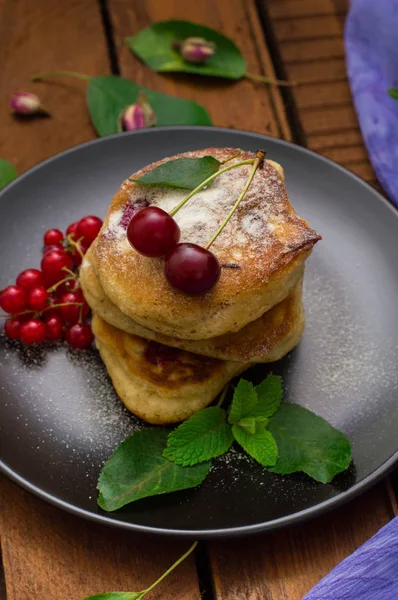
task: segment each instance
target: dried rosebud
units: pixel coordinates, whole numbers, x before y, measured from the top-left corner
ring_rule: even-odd
[[[41,105],[40,100],[36,94],[25,92],[16,92],[12,97],[9,104],[9,108],[16,114],[25,115],[33,115],[46,112]]]
[[[151,127],[155,125],[156,121],[156,115],[143,93],[140,93],[136,103],[125,108],[119,119],[119,130],[129,131]]]
[[[207,62],[215,53],[216,47],[215,43],[208,41],[203,38],[195,37],[190,37],[181,42],[176,42],[173,44],[179,51],[185,61],[196,64]]]

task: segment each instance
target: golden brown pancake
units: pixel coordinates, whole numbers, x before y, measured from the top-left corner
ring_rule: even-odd
[[[257,319],[239,331],[204,340],[184,340],[164,335],[142,326],[123,313],[107,298],[96,274],[92,260],[93,254],[90,247],[85,257],[80,273],[80,280],[85,298],[94,312],[107,322],[126,332],[173,347],[179,348],[202,355],[225,360],[254,363],[261,362],[270,362],[278,360],[290,351],[299,341],[304,328],[304,313],[302,303],[302,278],[287,298]]]
[[[163,335],[189,340],[202,340],[237,331],[258,318],[289,295],[302,276],[303,265],[313,246],[320,238],[294,210],[290,204],[279,168],[266,161],[262,170],[258,170],[246,196],[234,215],[211,248],[223,266],[220,279],[214,288],[202,296],[192,297],[172,288],[164,277],[164,260],[143,257],[132,248],[127,239],[126,228],[131,217],[140,206],[155,205],[169,212],[187,194],[186,190],[157,186],[145,186],[126,179],[113,199],[93,251],[98,276],[106,297],[123,313],[140,325]],[[206,189],[195,195],[175,216],[181,230],[181,240],[205,245],[223,220],[245,185],[252,166],[239,167],[221,175]],[[210,148],[178,155],[186,157],[214,156],[221,161],[236,155],[236,149]],[[136,179],[171,158],[167,158],[142,169],[131,177]],[[253,158],[254,153],[243,151],[241,156],[232,161]]]
[[[103,321],[98,315],[93,315],[92,325],[96,344],[118,395],[127,408],[137,416],[152,424],[163,424],[179,422],[188,418],[195,412],[209,405],[231,379],[244,371],[249,365],[203,357],[181,350],[171,348],[124,332]]]

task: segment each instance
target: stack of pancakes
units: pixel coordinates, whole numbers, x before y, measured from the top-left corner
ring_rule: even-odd
[[[213,156],[222,162],[236,155],[237,150],[229,148],[210,148],[165,159],[142,169],[124,182],[112,201],[102,229],[86,255],[81,268],[80,277],[84,294],[93,311],[93,329],[97,346],[118,394],[128,409],[148,422],[157,424],[179,422],[211,403],[229,381],[253,364],[279,360],[299,342],[304,326],[302,287],[305,261],[320,238],[294,210],[287,199],[282,166],[267,160],[258,171],[244,199],[211,248],[221,264],[221,276],[215,287],[204,295],[192,297],[172,288],[164,276],[164,260],[145,257],[137,253],[128,242],[126,232],[129,221],[138,210],[149,205],[159,206],[168,212],[186,196],[186,190],[163,186],[145,186],[132,182],[163,162],[181,157]],[[205,246],[227,214],[246,183],[251,167],[245,164],[222,174],[207,188],[197,193],[174,217],[181,230],[181,242],[190,242]],[[230,163],[255,157],[254,153],[243,152]]]

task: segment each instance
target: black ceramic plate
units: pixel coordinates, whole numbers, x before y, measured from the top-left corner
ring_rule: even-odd
[[[346,473],[336,477],[332,484],[322,486],[301,475],[282,477],[267,472],[236,452],[216,460],[211,474],[199,489],[139,501],[113,514],[101,511],[96,504],[96,481],[102,464],[118,443],[140,423],[123,408],[95,351],[84,353],[71,351],[64,346],[31,350],[0,338],[0,385],[1,469],[19,484],[45,499],[76,514],[133,530],[198,537],[245,534],[261,531],[302,520],[337,505],[365,489],[388,470],[397,458],[398,405],[397,400],[398,283],[397,256],[398,224],[397,213],[378,193],[352,174],[328,160],[302,148],[271,138],[232,130],[193,128],[163,128],[99,139],[56,156],[19,178],[1,194],[0,252],[2,257],[1,288],[12,281],[21,269],[38,266],[43,231],[50,227],[64,227],[87,213],[104,216],[111,198],[124,178],[142,166],[171,154],[211,146],[230,146],[253,150],[265,147],[269,157],[284,165],[289,198],[296,209],[324,236],[307,263],[305,282],[306,331],[299,347],[281,362],[272,365],[272,371],[283,376],[287,399],[310,408],[347,434],[353,444],[354,466]],[[270,369],[264,365],[253,368],[247,376],[259,382]]]

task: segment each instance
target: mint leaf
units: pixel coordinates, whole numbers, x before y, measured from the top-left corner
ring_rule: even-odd
[[[241,53],[233,41],[213,29],[192,22],[177,20],[170,20],[155,23],[126,39],[127,43],[132,51],[153,70],[161,72],[185,72],[235,79],[239,79],[245,75],[246,63]],[[199,37],[215,43],[216,51],[213,57],[204,64],[193,64],[185,61],[173,46],[173,40],[183,40],[190,37]]]
[[[184,466],[193,465],[206,461],[221,455],[228,451],[233,442],[232,430],[226,421],[226,411],[220,407],[214,406],[202,410],[196,413],[170,433],[168,437],[167,447],[163,453],[163,457],[166,458],[176,464]]]
[[[268,375],[267,378],[254,388],[258,397],[258,403],[247,415],[256,417],[260,416],[265,417],[271,417],[278,409],[282,400],[283,390],[282,392],[281,377],[273,375]]]
[[[132,180],[141,184],[152,185],[163,185],[173,187],[189,189],[194,189],[212,175],[218,171],[220,163],[217,159],[211,156],[206,156],[201,158],[180,158],[168,161],[160,165],[138,179]]]
[[[280,474],[289,474],[298,471],[302,471],[317,481],[324,483],[329,483],[335,475],[347,469],[352,459],[351,446],[349,441],[343,433],[334,428],[322,418],[310,411],[296,404],[287,404],[283,403],[276,414],[270,419],[269,430],[274,436],[278,445],[279,455],[278,461],[271,471]]]
[[[162,453],[166,445],[169,430],[151,428],[133,433],[120,444],[106,462],[102,469],[97,486],[99,491],[98,503],[101,508],[107,511],[116,510],[129,503],[150,496],[168,493],[197,486],[205,479],[210,467],[210,462],[205,463],[191,467],[181,467],[170,462],[163,457]]]
[[[17,177],[16,171],[13,165],[9,162],[4,159],[0,158],[0,190]]]
[[[250,434],[254,434],[256,430],[256,421],[255,417],[244,417],[236,424]]]
[[[392,88],[388,90],[389,95],[395,100],[398,100],[398,88]]]
[[[83,600],[141,600],[147,591],[141,592],[113,592],[103,593],[87,597]]]
[[[258,400],[257,394],[252,383],[241,378],[235,389],[231,405],[229,411],[229,416],[228,420],[231,425],[235,424],[246,416],[250,415],[257,404]]]
[[[265,429],[256,431],[254,434],[251,434],[237,425],[233,425],[232,432],[235,439],[243,448],[246,452],[262,465],[267,467],[275,465],[278,457],[278,448],[275,440],[272,434]]]

